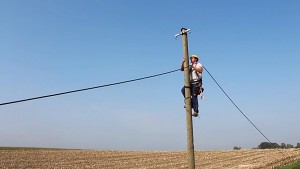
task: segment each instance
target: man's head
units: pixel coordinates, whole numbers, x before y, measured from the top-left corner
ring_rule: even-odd
[[[196,55],[191,55],[190,60],[191,58],[191,62],[197,62],[198,60],[198,56]]]

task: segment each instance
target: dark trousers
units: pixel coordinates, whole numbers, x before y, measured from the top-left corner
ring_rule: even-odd
[[[191,100],[192,107],[195,113],[196,111],[197,113],[199,112],[198,107],[198,93],[199,95],[200,85],[202,84],[198,83],[192,83],[190,84]],[[182,93],[185,98],[185,85],[181,90]]]

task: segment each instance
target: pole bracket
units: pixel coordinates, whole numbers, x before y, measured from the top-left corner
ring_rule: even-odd
[[[191,29],[182,28],[180,33],[179,33],[175,35],[175,39],[177,39],[178,36],[188,33],[191,33]]]

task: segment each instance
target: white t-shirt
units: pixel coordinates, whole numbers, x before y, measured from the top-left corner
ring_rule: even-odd
[[[190,68],[190,79],[192,82],[195,81],[199,81],[202,77],[202,73],[198,72],[193,68]],[[202,64],[198,63],[196,64],[196,68],[201,68],[202,66]]]

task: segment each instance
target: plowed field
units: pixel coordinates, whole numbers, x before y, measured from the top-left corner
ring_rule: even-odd
[[[104,169],[151,169],[156,168],[167,169],[188,168],[187,157],[187,151],[106,151],[84,150],[53,150],[41,149],[39,150],[21,149],[19,150],[0,150],[0,169],[7,169],[70,169],[99,168]],[[287,149],[283,150],[249,150],[215,151],[195,151],[196,168],[207,169],[230,169],[247,168],[251,169],[258,168],[270,168],[292,162],[300,159],[300,149]]]

